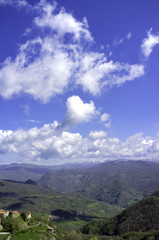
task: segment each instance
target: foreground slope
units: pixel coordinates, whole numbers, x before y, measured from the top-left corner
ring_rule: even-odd
[[[143,161],[118,161],[107,162],[99,164],[94,167],[89,168],[85,169],[67,170],[62,170],[55,172],[51,172],[46,174],[40,178],[39,183],[46,187],[62,192],[78,192],[88,197],[101,201],[107,202],[111,204],[116,204],[125,207],[136,201],[137,201],[159,189],[159,163]]]
[[[121,213],[114,217],[108,220],[102,221],[94,221],[90,223],[83,227],[82,232],[86,234],[90,233],[104,235],[112,236],[115,235],[120,235],[120,236],[127,233],[138,232],[151,232],[158,231],[159,229],[159,198],[154,195],[153,196],[145,198],[142,200],[132,205],[125,210]],[[158,234],[157,232],[158,236],[159,237],[159,232]],[[135,239],[137,238],[133,238],[131,239]]]

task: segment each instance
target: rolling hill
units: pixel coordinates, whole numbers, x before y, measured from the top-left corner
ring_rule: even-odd
[[[85,169],[78,169],[70,170],[66,169],[47,173],[43,176],[42,176],[38,182],[45,187],[47,187],[60,192],[77,192],[81,194],[90,198],[121,206],[126,207],[132,203],[137,201],[159,189],[159,163],[154,162],[142,161],[118,161],[107,162]]]
[[[51,214],[60,216],[63,219],[70,219],[75,220],[77,217],[83,220],[95,218],[102,218],[109,217],[114,215],[121,210],[121,208],[112,206],[110,204],[99,202],[95,200],[92,200],[80,195],[76,195],[59,193],[55,191],[45,188],[35,183],[34,181],[30,180],[24,183],[20,182],[8,181],[0,180],[0,209],[11,210],[17,210],[21,212],[29,211],[34,212],[38,212]]]
[[[89,223],[82,228],[82,232],[86,234],[96,234],[103,235],[112,236],[119,235],[117,236],[122,236],[124,237],[120,239],[137,239],[135,240],[144,239],[159,239],[159,228],[158,230],[159,222],[159,214],[158,216],[159,208],[159,198],[158,196],[157,198],[155,193],[154,195],[146,198],[132,205],[119,214],[117,216],[107,220],[93,221]],[[157,197],[159,193],[158,191],[157,195]]]

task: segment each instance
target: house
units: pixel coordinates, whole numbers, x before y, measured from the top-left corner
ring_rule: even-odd
[[[51,231],[52,234],[54,232],[54,228],[53,228],[49,226],[47,228],[48,231]]]
[[[31,212],[27,212],[25,213],[26,219],[30,219],[32,217]]]
[[[9,215],[9,211],[6,211],[2,209],[0,209],[0,216],[3,216],[5,218]]]
[[[19,217],[20,214],[19,211],[11,211],[10,214],[13,218],[15,218]]]

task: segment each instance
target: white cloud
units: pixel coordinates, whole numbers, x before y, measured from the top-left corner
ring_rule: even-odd
[[[30,115],[30,105],[26,104],[24,105],[20,105],[20,106],[23,110],[26,115]]]
[[[125,40],[129,40],[132,36],[132,33],[130,32],[128,32],[126,36],[121,38],[117,38],[114,42],[113,45],[116,46],[114,45],[119,45],[123,43]]]
[[[132,37],[132,33],[130,31],[126,36],[126,37],[128,40]]]
[[[105,125],[104,123],[105,127],[110,128],[111,127],[111,123],[110,114],[106,113],[105,113],[101,115],[100,120],[100,121],[105,123]]]
[[[31,119],[25,119],[24,121],[32,123],[40,123],[40,121]]]
[[[66,12],[64,8],[60,10],[61,11],[57,14],[54,13],[54,12],[56,8],[56,4],[55,1],[53,5],[51,5],[48,3],[44,2],[43,1],[39,6],[43,8],[43,12],[42,16],[38,17],[35,18],[34,21],[37,26],[44,28],[48,27],[54,31],[56,31],[59,36],[62,37],[66,34],[72,34],[76,41],[82,37],[83,37],[90,41],[94,40],[93,39],[88,29],[88,25],[87,20],[85,17],[82,22],[76,20],[72,15],[72,14]]]
[[[144,66],[136,64],[132,65],[118,62],[108,61],[105,54],[103,53],[93,51],[88,45],[93,43],[91,34],[88,28],[87,20],[84,17],[83,21],[76,20],[74,16],[62,9],[58,12],[55,3],[51,5],[45,1],[39,1],[41,2],[32,8],[40,15],[34,19],[34,26],[36,30],[38,29],[39,36],[33,39],[29,38],[29,40],[19,46],[19,51],[14,60],[10,56],[1,64],[0,73],[0,95],[4,98],[11,98],[16,95],[27,94],[32,96],[35,100],[39,100],[46,104],[53,96],[64,93],[67,89],[82,86],[83,90],[89,92],[94,95],[100,94],[103,89],[112,87],[115,85],[121,85],[128,81],[136,79],[144,74]],[[43,33],[46,27],[47,31],[47,35]],[[26,1],[17,1],[21,4]],[[30,28],[28,32],[32,32]]]
[[[120,69],[119,72],[121,72],[121,75],[117,76],[118,75],[112,75],[112,79],[110,82],[110,80],[105,81],[103,85],[105,84],[106,85],[110,84],[111,86],[115,85],[120,86],[125,83],[125,82],[134,80],[135,79],[144,75],[144,67],[145,66],[136,64],[132,65],[126,64],[120,64],[122,65],[118,65],[119,69]]]
[[[26,7],[28,4],[26,0],[0,0],[0,5],[7,5],[21,7]]]
[[[104,126],[108,128],[111,128],[111,121],[109,121],[105,123]]]
[[[32,30],[31,28],[26,28],[24,34],[23,32],[22,36],[26,36],[30,34]]]
[[[97,52],[91,52],[89,53],[85,53],[82,57],[81,61],[80,62],[80,66],[79,70],[77,74],[77,84],[82,85],[84,90],[87,91],[91,92],[93,95],[97,95],[100,94],[102,88],[103,82],[105,79],[110,77],[111,73],[115,72],[117,70],[118,66],[118,63],[117,65],[111,61],[109,62],[107,62],[105,55]],[[109,78],[108,82],[110,80]]]
[[[71,76],[71,71],[73,63],[71,59],[69,59],[68,53],[59,48],[54,49],[54,44],[52,49],[48,49],[52,43],[56,44],[54,39],[43,39],[39,38],[32,41],[28,41],[25,45],[21,45],[20,51],[16,58],[13,62],[9,58],[3,63],[3,67],[0,71],[0,84],[1,82],[0,90],[0,94],[5,98],[10,98],[14,95],[23,92],[33,96],[35,99],[39,99],[44,102],[48,102],[51,97],[63,92],[65,88],[68,84],[68,81]],[[34,60],[30,62],[31,56]],[[32,56],[29,55],[32,50]],[[38,53],[39,57],[36,56]]]
[[[102,114],[100,118],[101,122],[104,122],[109,120],[110,118],[110,114],[106,113],[105,113],[103,114]]]
[[[159,44],[159,33],[157,34],[156,35],[151,33],[152,29],[150,29],[147,34],[147,38],[143,39],[141,47],[141,50],[143,54],[146,58],[148,58],[153,50],[154,47],[158,44]]]
[[[92,131],[89,133],[89,137],[92,138],[96,139],[101,138],[105,138],[107,135],[108,134],[104,131]]]
[[[32,128],[26,131],[22,129],[14,131],[0,131],[0,152],[1,156],[5,156],[5,154],[15,154],[19,159],[23,159],[23,161],[28,161],[33,162],[46,160],[50,163],[66,162],[77,161],[104,161],[107,159],[111,160],[124,158],[129,159],[155,159],[159,157],[159,139],[158,135],[154,138],[148,136],[144,136],[142,132],[129,137],[124,142],[115,137],[110,137],[103,131],[91,131],[88,137],[83,138],[79,133],[72,133],[65,131],[61,133],[57,131],[58,122],[55,122],[51,124],[46,124],[40,128]]]
[[[0,143],[3,143],[0,148],[0,154],[12,152],[16,153],[20,157],[24,158],[24,161],[31,160],[46,160],[51,159],[56,157],[58,158],[69,157],[73,155],[78,150],[74,144],[76,141],[79,145],[82,138],[79,133],[73,134],[66,132],[61,133],[58,137],[55,132],[57,125],[57,121],[52,124],[47,124],[43,126],[43,127],[39,129],[35,127],[27,131],[21,129],[14,132],[10,131],[0,131]]]
[[[94,96],[100,94],[104,86],[107,87],[112,87],[115,85],[121,86],[123,84],[127,81],[131,81],[135,79],[144,75],[144,67],[145,66],[136,64],[132,65],[119,63],[120,62],[107,61],[105,55],[100,53],[91,52],[83,55],[82,60],[81,58],[80,66],[79,70],[77,74],[77,83],[83,86],[83,90],[91,92]]]
[[[4,5],[3,4],[5,5],[6,4],[11,4],[12,0],[0,0],[0,4]]]
[[[79,96],[73,96],[69,98],[68,98],[66,103],[67,109],[66,115],[60,127],[61,129],[66,128],[68,128],[76,125],[82,122],[88,122],[98,114],[98,112],[95,107],[93,101],[90,101],[90,103],[84,103]]]

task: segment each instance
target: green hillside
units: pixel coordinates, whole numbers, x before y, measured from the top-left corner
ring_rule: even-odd
[[[40,178],[39,183],[46,187],[50,188],[57,191],[64,192],[77,192],[83,195],[96,200],[108,202],[108,203],[122,206],[126,207],[132,203],[137,201],[159,189],[159,163],[143,161],[121,161],[117,160],[119,161],[106,162],[102,164],[99,164],[94,167],[89,168],[85,169],[67,170],[62,170],[55,172],[46,173],[43,177]]]
[[[0,180],[0,209],[11,210],[17,210],[21,212],[29,211],[33,212],[37,212],[46,213],[57,216],[63,221],[67,220],[72,221],[80,220],[81,222],[90,220],[96,218],[104,218],[113,216],[122,209],[116,206],[112,206],[109,204],[89,199],[80,195],[76,195],[59,193],[35,184],[35,182],[29,181],[29,184],[17,182],[8,181],[4,181]]]
[[[90,223],[83,227],[82,232],[86,234],[96,234],[103,235],[112,236],[116,235],[126,237],[121,239],[126,239],[130,236],[133,237],[129,239],[139,239],[141,235],[143,238],[140,239],[144,239],[159,239],[159,207],[159,197],[154,196],[150,196],[152,197],[145,198],[137,203],[134,204],[129,207],[121,213],[117,215],[117,216],[107,220],[101,221],[94,221]],[[146,234],[148,236],[158,236],[158,237],[154,238],[144,238],[145,237],[142,236]]]
[[[81,228],[81,232],[73,230],[66,230],[56,225],[57,223],[54,221],[50,221],[47,214],[36,213],[32,214],[32,218],[28,220],[28,219],[24,217],[23,212],[20,217],[14,218],[9,215],[6,219],[1,217],[1,224],[3,227],[3,231],[7,231],[11,238],[15,240],[29,239],[46,240],[44,239],[53,240],[117,240],[159,240],[159,214],[158,216],[159,208],[159,202],[158,191],[152,196],[144,199],[132,205],[128,208],[116,216],[108,219],[102,220],[95,220],[89,223]],[[47,230],[52,228],[51,232]],[[8,239],[3,237],[1,239]]]

